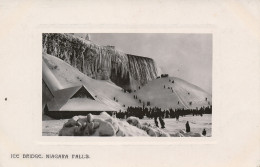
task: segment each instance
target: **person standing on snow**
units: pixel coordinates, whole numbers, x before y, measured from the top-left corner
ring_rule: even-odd
[[[160,108],[157,108],[156,106],[154,113],[154,118],[155,124],[158,128],[159,127],[157,119],[158,117],[161,125],[161,128],[165,128],[165,124],[162,118],[163,117],[163,113]]]
[[[204,129],[202,133],[203,136],[206,136],[206,130]]]
[[[164,115],[164,112],[161,111],[161,108],[159,111],[159,119],[161,126],[162,129],[166,128],[165,127],[165,123],[163,119]]]
[[[154,108],[153,111],[153,116],[156,127],[160,127],[158,125],[157,117],[158,119],[158,113],[157,108]]]
[[[189,120],[188,122],[187,120],[186,127],[186,132],[190,132]]]

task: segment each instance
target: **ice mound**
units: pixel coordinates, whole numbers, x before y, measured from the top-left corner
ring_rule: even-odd
[[[147,123],[141,124],[139,119],[135,117],[130,117],[126,120],[128,121],[122,120],[120,120],[116,118],[112,117],[105,112],[104,112],[99,115],[95,115],[89,114],[86,116],[75,116],[67,121],[68,122],[64,123],[63,127],[59,132],[59,136],[149,136],[162,137],[171,136],[158,128],[153,127]]]
[[[202,134],[194,132],[186,132],[185,130],[181,130],[177,132],[171,134],[172,137],[204,137]]]
[[[203,137],[203,135],[199,133],[191,132],[187,132],[183,130],[181,130],[180,133],[181,137]]]
[[[159,127],[152,126],[149,124],[145,122],[146,123],[141,124],[139,118],[133,117],[129,117],[128,119],[127,117],[127,122],[132,125],[136,127],[145,131],[146,131],[146,132],[149,136],[156,137],[169,137],[171,136],[167,133],[158,128]]]

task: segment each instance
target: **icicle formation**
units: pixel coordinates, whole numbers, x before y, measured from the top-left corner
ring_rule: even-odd
[[[43,52],[58,57],[79,70],[90,77],[97,79],[105,79],[103,80],[111,79],[112,82],[125,89],[129,89],[134,88],[138,85],[143,85],[148,81],[156,78],[157,74],[157,69],[153,59],[137,56],[126,54],[117,50],[112,47],[106,46],[100,46],[82,38],[79,38],[70,34],[44,33],[42,37],[42,44]],[[135,83],[136,85],[132,85],[129,83]]]
[[[148,83],[146,82],[153,79],[155,79],[157,76],[157,69],[153,59],[145,57],[130,55],[131,54],[127,54],[127,55],[129,62],[129,69],[131,76],[132,74],[133,79],[138,81],[142,84]]]

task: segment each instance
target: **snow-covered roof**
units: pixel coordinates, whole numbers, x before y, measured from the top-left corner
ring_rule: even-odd
[[[89,99],[87,98],[72,98],[67,101],[65,105],[63,105],[60,109],[60,111],[115,111],[114,109],[98,101]]]
[[[88,91],[86,87],[82,85],[83,86],[79,86],[71,87],[59,90],[54,92],[54,98],[47,104],[49,111],[114,111],[114,109],[113,109],[99,101],[95,99],[94,95],[89,91]]]
[[[44,61],[43,59],[42,61],[42,78],[45,83],[49,89],[50,89],[51,93],[55,93],[53,92],[61,89],[63,89],[63,87],[57,79],[49,68]]]

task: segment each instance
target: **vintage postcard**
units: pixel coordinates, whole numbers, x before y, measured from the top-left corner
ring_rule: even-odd
[[[160,166],[239,167],[260,167],[260,124],[259,120],[260,82],[259,74],[260,68],[260,4],[258,0],[244,1],[195,1],[159,0],[125,1],[113,0],[109,2],[102,0],[96,2],[84,1],[47,1],[39,0],[9,1],[5,0],[0,2],[0,118],[0,167],[90,166],[118,166],[155,167]]]

